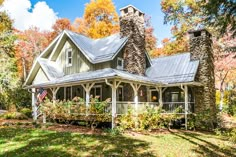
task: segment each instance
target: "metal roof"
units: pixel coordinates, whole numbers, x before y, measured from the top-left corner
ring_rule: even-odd
[[[104,69],[93,71],[85,72],[73,74],[64,76],[65,77],[58,78],[54,80],[50,81],[46,83],[38,84],[30,86],[29,88],[33,86],[35,87],[39,86],[44,87],[42,86],[47,86],[59,84],[61,85],[69,83],[78,83],[81,81],[88,81],[96,79],[114,78],[115,77],[127,80],[134,81],[151,84],[155,84],[158,83],[145,76],[143,76],[132,74],[131,73],[115,69],[110,68],[106,68]]]
[[[146,76],[155,81],[160,82],[164,84],[169,84],[187,82],[193,82],[195,78],[199,64],[199,60],[193,61],[190,60],[190,53],[182,53],[184,54],[179,54],[171,56],[162,57],[153,59],[152,62],[152,66],[146,70]]]
[[[92,39],[82,35],[66,30],[65,32],[76,45],[92,63],[98,63],[108,61],[113,59],[116,55],[123,47],[127,41],[128,39],[127,37],[123,37],[122,39],[119,33],[103,38],[97,39]]]
[[[55,62],[51,61],[50,61],[47,59],[39,58],[38,61],[41,67],[45,73],[46,73],[50,80],[52,80],[63,77],[64,75],[63,71],[59,67]]]

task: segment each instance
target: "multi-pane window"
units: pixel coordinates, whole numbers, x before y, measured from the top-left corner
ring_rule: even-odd
[[[96,97],[98,97],[98,100],[101,101],[102,99],[102,86],[98,85],[100,86],[95,86],[91,89],[90,94],[93,98]]]
[[[72,87],[65,87],[65,96],[64,96],[66,100],[72,100]]]
[[[72,66],[72,49],[67,49],[66,52],[66,63],[67,67]]]
[[[117,69],[123,70],[124,60],[123,59],[118,57],[117,60]]]
[[[117,101],[123,101],[123,87],[121,86],[120,85],[117,89]]]

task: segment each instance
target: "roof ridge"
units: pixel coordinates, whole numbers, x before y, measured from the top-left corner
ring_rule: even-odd
[[[162,58],[175,57],[173,56],[183,55],[190,54],[190,52],[181,52],[179,53],[167,56],[162,56],[151,59],[154,60]]]

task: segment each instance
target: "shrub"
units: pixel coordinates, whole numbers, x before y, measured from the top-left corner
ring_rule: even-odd
[[[158,129],[163,127],[167,127],[170,128],[170,124],[174,121],[180,117],[175,113],[179,113],[179,109],[175,109],[177,110],[173,113],[171,114],[162,114],[162,112],[161,108],[157,107],[146,106],[146,107],[143,112],[138,114],[134,112],[131,108],[128,109],[128,113],[120,116],[118,119],[119,127],[121,130],[125,130],[130,129],[142,131],[143,130],[149,130]]]
[[[133,109],[129,107],[128,110],[129,111],[125,114],[120,116],[117,120],[118,121],[120,130],[124,130],[131,129],[135,128],[135,123],[133,115],[134,113],[133,114]]]
[[[212,114],[210,110],[211,109],[209,109],[202,111],[202,112],[195,115],[195,124],[196,128],[204,130],[210,130],[214,129],[213,119],[212,118]]]
[[[234,128],[230,133],[229,140],[232,142],[236,144],[236,128]]]
[[[20,111],[20,113],[22,113],[28,117],[28,118],[32,118],[32,110],[28,108],[22,108]]]
[[[44,103],[41,104],[40,109],[41,112],[46,114],[47,118],[61,122],[65,123],[69,123],[73,121],[74,120],[83,120],[87,122],[91,127],[93,129],[97,126],[99,122],[105,122],[110,121],[111,117],[110,113],[106,112],[106,108],[108,107],[109,103],[110,100],[105,100],[107,101],[100,102],[97,97],[93,98],[91,98],[90,105],[88,109],[86,109],[86,105],[84,100],[83,99],[79,97],[75,97],[72,101],[57,101],[53,102],[47,99]],[[85,114],[88,113],[88,115]]]
[[[8,112],[4,114],[3,117],[5,119],[18,119],[19,120],[28,119],[27,116],[22,113],[18,112]]]

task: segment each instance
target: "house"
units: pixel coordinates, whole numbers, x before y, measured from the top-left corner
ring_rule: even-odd
[[[76,96],[83,97],[86,101],[86,106],[89,106],[90,95],[96,96],[100,96],[100,100],[104,100],[107,98],[112,98],[112,117],[113,121],[117,114],[122,114],[123,110],[128,102],[132,103],[137,110],[139,105],[146,103],[162,106],[167,112],[171,112],[176,108],[182,106],[187,120],[187,115],[191,113],[198,113],[210,109],[213,117],[215,113],[215,96],[213,56],[211,46],[211,34],[205,29],[193,31],[189,31],[190,41],[190,52],[182,53],[176,55],[151,59],[145,50],[145,42],[144,13],[133,6],[130,5],[121,9],[120,22],[120,33],[116,34],[100,39],[91,39],[85,36],[66,30],[61,33],[41,54],[34,63],[25,84],[26,88],[32,89],[32,104],[33,110],[36,116],[36,94],[35,89],[40,88],[47,89],[53,99],[69,100]]]

